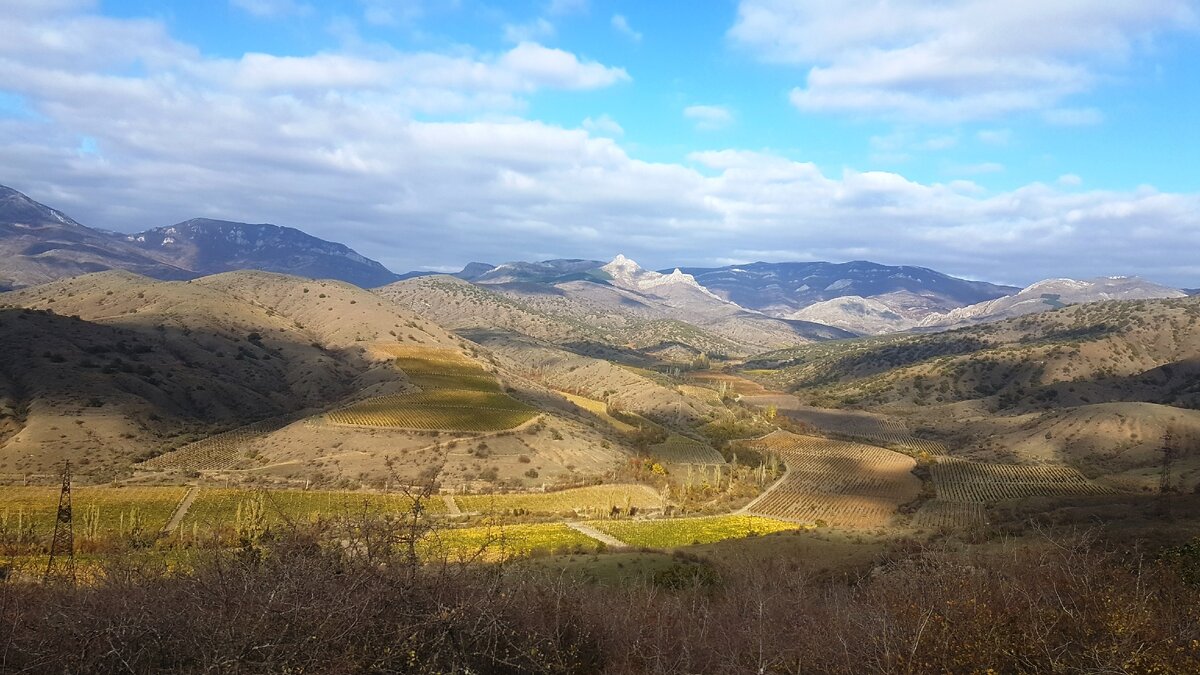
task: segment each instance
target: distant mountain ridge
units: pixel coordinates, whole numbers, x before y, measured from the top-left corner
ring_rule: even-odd
[[[888,266],[863,260],[844,263],[816,262],[753,263],[713,268],[683,267],[682,272],[692,275],[701,284],[719,296],[743,306],[775,316],[786,317],[817,303],[851,296],[877,300],[905,318],[919,319],[926,315],[1003,296],[1018,290],[1014,287],[961,279],[925,268],[910,266]]]
[[[383,286],[400,278],[380,264],[359,254],[345,245],[316,238],[297,229],[269,224],[252,224],[202,218],[197,218],[173,225],[124,236],[126,241],[151,255],[202,275],[247,269],[283,273],[304,277],[338,279],[366,288]]]
[[[1102,277],[1093,280],[1050,279],[1037,282],[1012,295],[952,310],[946,314],[927,316],[919,325],[923,328],[948,328],[997,321],[1074,305],[1109,300],[1136,300],[1182,298],[1189,294],[1179,290],[1153,283],[1137,277]]]
[[[59,211],[40,203],[9,187],[0,186],[0,291],[45,283],[60,278],[113,269],[122,269],[161,279],[184,279],[193,276],[186,270],[148,254],[104,232],[86,227]]]
[[[78,275],[116,269],[128,271],[162,280],[180,280],[229,271],[248,269],[346,281],[363,287],[379,287],[400,278],[376,261],[367,258],[341,244],[322,240],[296,229],[267,224],[251,224],[200,218],[135,234],[114,233],[84,226],[60,211],[40,203],[11,188],[0,185],[0,290],[20,288]]]

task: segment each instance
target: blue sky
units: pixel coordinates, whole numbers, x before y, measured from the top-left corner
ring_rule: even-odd
[[[607,258],[621,251],[649,266],[712,265],[759,259],[869,259],[1018,284],[1053,276],[1137,274],[1181,286],[1199,286],[1200,138],[1194,120],[1200,101],[1200,4],[1195,0],[983,2],[725,0],[684,4],[553,0],[506,2],[394,0],[211,0],[203,3],[138,0],[6,0],[0,30],[23,38],[0,46],[0,180],[97,227],[131,231],[204,216],[290,225],[346,243],[398,270],[557,256]]]

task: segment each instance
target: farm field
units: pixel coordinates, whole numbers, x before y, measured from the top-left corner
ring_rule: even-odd
[[[722,516],[635,521],[627,520],[597,521],[586,523],[592,527],[636,547],[673,548],[695,545],[798,529],[798,524],[764,517],[744,515],[727,515]]]
[[[584,487],[542,494],[455,495],[454,500],[463,512],[510,514],[517,511],[532,513],[572,513],[601,511],[607,514],[614,506],[624,511],[630,506],[642,510],[663,508],[663,498],[653,489],[644,485],[605,485]]]
[[[235,523],[239,508],[246,509],[249,503],[261,497],[266,524],[291,521],[310,522],[320,517],[330,517],[344,514],[351,516],[364,513],[406,513],[411,511],[413,500],[406,495],[327,491],[277,490],[253,490],[230,488],[201,488],[182,522],[186,528],[194,523],[203,528],[218,529]],[[446,513],[448,509],[443,499],[436,496],[422,502],[423,511],[430,513]]]
[[[290,417],[281,417],[250,424],[191,443],[136,465],[138,469],[161,471],[180,470],[184,471],[199,470],[216,470],[232,468],[245,458],[244,449],[248,443],[283,427],[295,419]]]
[[[421,392],[377,397],[357,402],[321,416],[325,421],[336,425],[424,430],[475,432],[499,431],[519,426],[535,417],[538,411],[502,392],[496,377],[454,350],[394,345],[377,345],[371,348],[378,355],[390,357],[394,365],[404,372],[411,383],[420,388]]]
[[[72,490],[72,504],[75,534],[79,537],[86,534],[90,519],[95,518],[95,531],[98,536],[115,535],[134,526],[144,532],[156,532],[164,527],[177,506],[187,492],[187,487],[79,487]],[[32,526],[34,535],[49,537],[53,531],[60,493],[60,487],[0,487],[0,531]]]
[[[828,525],[859,528],[883,526],[889,522],[900,505],[916,498],[920,490],[920,480],[911,473],[917,464],[910,456],[875,446],[779,432],[747,443],[749,447],[775,453],[784,461],[788,470],[778,484],[747,507],[748,512],[766,516],[808,522],[822,521]]]
[[[474,559],[493,561],[524,556],[540,552],[550,553],[567,550],[576,551],[597,551],[600,543],[562,523],[494,525],[465,528],[441,529],[431,532],[421,543],[421,555],[436,559],[465,560]]]
[[[426,430],[475,432],[497,431],[517,427],[538,415],[535,409],[502,393],[471,390],[443,389],[426,392],[379,397],[360,402],[326,414],[324,419],[334,424],[353,426],[386,427]]]
[[[392,358],[392,364],[402,370],[411,383],[426,391],[441,389],[456,389],[478,391],[500,392],[500,388],[495,376],[454,350],[394,345],[377,345],[374,350]]]
[[[725,464],[725,459],[715,448],[696,440],[677,434],[672,434],[665,442],[650,447],[649,451],[652,457],[666,464]]]
[[[691,373],[690,379],[700,385],[715,389],[723,384],[733,393],[743,396],[756,396],[770,394],[771,392],[755,381],[739,376],[725,373],[710,371]]]
[[[979,527],[985,524],[986,518],[984,507],[980,504],[953,502],[935,499],[924,503],[913,517],[913,526],[918,529],[935,531],[940,530],[965,530]]]
[[[1079,496],[1112,494],[1114,490],[1093,482],[1073,468],[1063,465],[1021,465],[986,463],[947,458],[942,458],[930,468],[938,499],[952,502],[985,503],[1036,496]]]

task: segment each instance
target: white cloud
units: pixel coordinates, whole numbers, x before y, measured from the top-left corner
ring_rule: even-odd
[[[625,69],[609,67],[593,62],[582,62],[572,53],[557,49],[548,48],[538,44],[526,42],[518,45],[500,58],[499,64],[531,82],[546,86],[567,89],[591,89],[610,86],[630,79]]]
[[[1057,179],[1056,183],[1061,186],[1070,188],[1073,187],[1078,187],[1082,185],[1083,181],[1081,177],[1075,174],[1064,174]]]
[[[1114,0],[1100,4],[1075,0],[1019,0],[999,4],[985,0],[948,0],[934,4],[920,0],[851,0],[834,4],[817,0],[741,0],[730,38],[769,61],[808,68],[806,84],[791,91],[791,102],[801,110],[857,112],[913,120],[943,122],[996,117],[1014,112],[1049,109],[1070,96],[1092,89],[1104,74],[1123,65],[1134,51],[1164,31],[1197,26],[1196,10],[1191,0]]]
[[[683,109],[683,116],[692,121],[697,130],[710,131],[722,129],[732,124],[734,120],[733,114],[727,107],[714,105],[691,105]]]
[[[640,42],[643,37],[642,33],[634,30],[630,25],[626,17],[620,14],[616,14],[612,16],[610,23],[613,29],[635,42]]]
[[[0,152],[7,182],[93,226],[129,231],[205,216],[294,225],[323,238],[342,241],[398,270],[455,266],[473,258],[498,262],[549,253],[601,258],[619,250],[652,267],[774,256],[919,264],[977,277],[1000,279],[1138,273],[1170,283],[1197,286],[1187,275],[1200,242],[1200,195],[1163,193],[1150,188],[1119,192],[1037,183],[1004,192],[987,192],[972,182],[922,183],[888,171],[826,173],[814,164],[771,153],[728,148],[694,153],[683,163],[638,160],[605,133],[606,117],[593,117],[587,128],[566,128],[508,116],[531,91],[601,85],[625,79],[624,72],[538,45],[525,44],[499,54],[327,53],[291,61],[273,54],[233,60],[207,57],[172,39],[158,23],[68,17],[50,27],[0,16],[0,35],[20,25],[32,39],[0,42],[0,88],[21,96],[38,115],[0,120]],[[435,121],[414,113],[428,109],[453,111],[455,121]],[[42,34],[67,26],[71,40],[47,40]],[[98,153],[79,152],[81,138],[94,139]],[[914,135],[918,143],[940,138]]]
[[[603,114],[595,118],[589,117],[585,118],[581,124],[583,129],[597,136],[608,136],[612,137],[624,135],[624,128],[607,114]]]
[[[311,6],[292,0],[230,0],[231,5],[258,17],[271,18],[306,14],[312,11]]]
[[[517,24],[504,24],[503,29],[504,39],[508,42],[518,43],[542,40],[554,36],[556,32],[555,26],[544,18],[538,18],[529,22]]]

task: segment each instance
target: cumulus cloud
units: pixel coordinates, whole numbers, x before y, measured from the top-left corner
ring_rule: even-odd
[[[712,131],[724,128],[732,124],[734,120],[733,113],[727,107],[715,105],[691,105],[683,109],[683,116],[692,121],[697,130],[706,131]]]
[[[633,29],[624,15],[616,14],[612,16],[610,23],[614,30],[635,42],[641,42],[643,34]]]
[[[985,0],[949,0],[945,2],[860,0],[832,3],[815,0],[741,0],[730,38],[766,60],[808,68],[806,84],[793,89],[789,98],[798,109],[816,111],[847,111],[917,120],[949,122],[994,117],[1014,112],[1049,109],[1071,96],[1092,89],[1105,74],[1124,63],[1136,49],[1164,31],[1195,28],[1197,13],[1191,0],[1115,0],[1101,4],[1071,0],[1019,0],[999,4]]]
[[[233,60],[204,56],[154,23],[76,18],[71,22],[74,41],[39,39],[0,43],[0,88],[20,96],[38,114],[0,119],[0,151],[6,171],[1,180],[94,226],[131,231],[202,216],[290,225],[350,245],[398,270],[457,266],[467,261],[528,259],[551,250],[569,256],[604,258],[621,251],[648,265],[714,264],[721,259],[875,259],[882,262],[926,265],[973,277],[1029,281],[1045,276],[1137,273],[1191,287],[1192,252],[1200,245],[1200,197],[1145,189],[1119,192],[1038,183],[994,194],[969,181],[923,183],[892,172],[843,170],[837,174],[778,153],[723,148],[693,153],[680,163],[634,158],[614,137],[617,126],[601,115],[573,129],[515,117],[521,101],[541,89],[613,85],[628,77],[623,71],[529,42],[497,54],[326,53],[289,60],[271,54]],[[437,107],[454,112],[451,119],[432,119],[416,112]],[[140,38],[112,55],[116,39]],[[95,152],[78,152],[84,138],[93,140]],[[33,36],[48,28],[21,24]],[[0,16],[0,32],[15,26]]]

